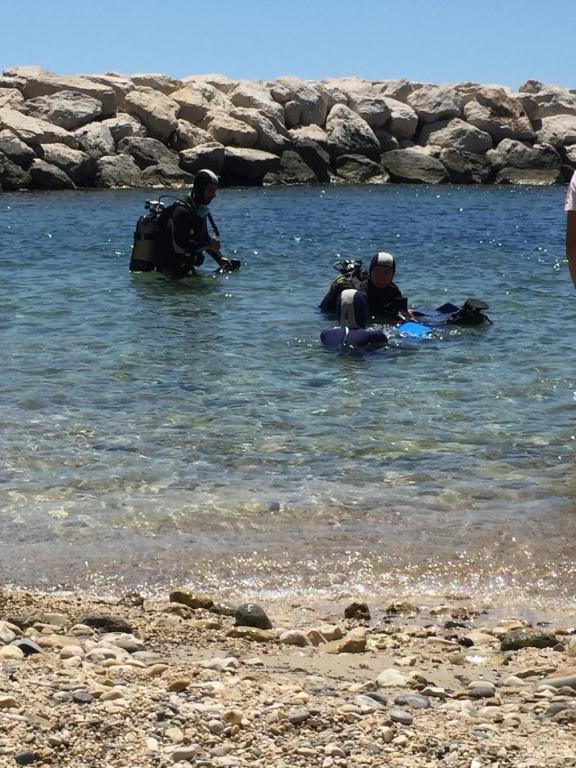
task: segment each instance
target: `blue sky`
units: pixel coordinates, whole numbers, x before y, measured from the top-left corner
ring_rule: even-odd
[[[225,0],[211,2],[194,0],[35,0],[19,2],[0,1],[0,23],[2,30],[0,69],[13,65],[37,64],[60,74],[115,72],[161,72],[178,77],[200,73],[221,73],[231,77],[268,80],[285,74],[311,79],[355,75],[370,79],[406,78],[417,81],[440,83],[470,80],[483,83],[498,83],[516,88],[528,78],[576,88],[576,0],[556,0],[548,5],[532,0],[309,0]]]

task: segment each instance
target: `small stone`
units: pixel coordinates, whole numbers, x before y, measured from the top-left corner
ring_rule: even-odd
[[[94,697],[89,691],[83,690],[77,690],[72,693],[72,700],[79,704],[89,704],[94,701]]]
[[[224,712],[222,718],[225,722],[230,723],[236,725],[241,725],[243,718],[243,714],[242,710],[236,709],[232,709]]]
[[[397,708],[392,708],[389,712],[389,716],[393,722],[397,722],[403,725],[412,725],[414,717],[409,713],[401,709]]]
[[[474,681],[469,684],[466,690],[466,695],[472,698],[491,698],[495,696],[496,688],[494,684],[488,681]]]
[[[288,715],[288,720],[294,725],[300,725],[311,717],[311,712],[305,708],[295,710]]]
[[[405,601],[401,602],[396,602],[391,604],[386,608],[385,612],[389,614],[396,615],[401,614],[405,615],[416,614],[420,612],[420,609],[416,606],[408,602]]]
[[[430,701],[427,696],[416,694],[410,694],[406,695],[400,695],[395,698],[394,703],[399,706],[406,706],[418,709],[425,709],[430,707]]]
[[[130,624],[123,619],[117,616],[101,614],[89,614],[78,619],[77,624],[82,624],[106,632],[115,632],[132,634],[133,630]]]
[[[15,708],[18,706],[17,701],[11,696],[0,695],[0,709],[4,709]]]
[[[20,638],[12,641],[12,646],[19,648],[25,656],[28,656],[34,654],[42,653],[42,649],[37,643],[32,640],[28,638]]]
[[[186,589],[178,589],[171,592],[169,597],[170,602],[179,603],[193,609],[204,609],[209,610],[214,607],[214,601],[209,596]]]
[[[24,651],[14,645],[7,645],[0,647],[0,659],[13,660],[22,660],[24,657]]]
[[[385,688],[386,687],[404,687],[407,682],[407,677],[396,669],[390,668],[382,671],[378,676],[376,681],[379,687]]]
[[[247,626],[233,626],[226,632],[227,636],[232,637],[243,638],[257,642],[270,642],[275,639],[275,635],[270,631]]]
[[[188,678],[177,678],[168,683],[167,688],[168,692],[180,692],[186,690],[189,686],[192,681]]]
[[[528,628],[522,628],[505,634],[501,641],[500,647],[503,652],[508,651],[518,650],[522,648],[545,648],[557,646],[558,640],[556,636],[545,632]]]
[[[305,647],[309,645],[309,641],[308,638],[304,632],[297,630],[288,630],[280,634],[279,641],[280,642],[287,645],[291,645],[299,647]]]
[[[237,607],[235,614],[235,622],[236,626],[249,627],[253,627],[264,630],[268,630],[272,628],[272,623],[262,607],[254,603],[246,603]]]
[[[344,614],[345,618],[350,619],[364,621],[371,621],[371,616],[369,608],[367,604],[363,602],[353,602],[345,608]]]
[[[14,758],[15,762],[19,765],[29,765],[35,763],[37,759],[37,757],[35,753],[31,751],[24,751],[15,755]]]

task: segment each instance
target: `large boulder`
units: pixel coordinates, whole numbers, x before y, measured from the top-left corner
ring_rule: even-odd
[[[56,166],[41,159],[37,158],[30,165],[31,185],[31,189],[55,190],[74,189],[75,185],[68,175],[62,170]]]
[[[283,107],[274,100],[269,89],[262,83],[250,81],[242,81],[228,93],[228,97],[234,106],[257,109],[262,113],[283,123],[284,113]]]
[[[267,173],[263,180],[263,184],[278,185],[313,184],[318,183],[318,178],[314,172],[297,153],[291,150],[287,150],[281,155],[279,168],[274,172]]]
[[[114,154],[115,150],[115,143],[111,131],[102,123],[92,123],[76,130],[73,135],[80,149],[81,149],[95,159]]]
[[[234,80],[225,75],[217,74],[203,74],[201,75],[192,75],[182,78],[182,82],[185,86],[190,83],[203,84],[209,85],[225,94],[229,93],[240,81]]]
[[[177,122],[177,127],[175,131],[171,136],[168,142],[169,146],[179,152],[188,149],[190,149],[213,141],[211,134],[206,130],[187,121],[179,119]]]
[[[101,124],[110,131],[116,145],[121,139],[132,136],[144,137],[146,134],[146,130],[141,121],[133,116],[125,113],[119,113],[116,117],[103,120]]]
[[[91,186],[94,180],[95,162],[91,156],[84,152],[74,149],[62,144],[53,143],[49,144],[41,145],[39,149],[43,160],[61,170],[78,186]]]
[[[576,92],[554,85],[545,85],[536,81],[528,81],[528,83],[521,87],[517,97],[531,120],[537,120],[546,117],[561,115],[576,115]],[[529,90],[523,91],[523,87]]]
[[[296,130],[290,132],[293,140],[293,148],[303,161],[307,167],[311,168],[319,181],[324,183],[330,180],[330,153],[316,141]]]
[[[0,131],[0,152],[14,163],[22,168],[27,169],[30,165],[35,157],[35,152],[25,143],[9,130],[5,129]]]
[[[298,128],[290,129],[288,132],[292,141],[296,145],[302,140],[306,141],[310,140],[314,142],[326,152],[332,152],[333,148],[333,143],[326,131],[319,126],[315,125],[311,125]]]
[[[367,123],[350,108],[342,104],[337,104],[331,109],[326,122],[326,131],[333,148],[334,155],[347,154],[359,154],[376,157],[380,154],[380,144],[373,131]]]
[[[143,186],[142,181],[142,172],[135,163],[132,157],[128,155],[121,154],[119,155],[100,157],[96,162],[96,167],[95,186],[105,188],[137,188]]]
[[[462,152],[468,152],[476,154],[481,154],[492,148],[493,143],[490,134],[483,131],[458,118],[425,124],[420,133],[419,137],[421,145],[432,145],[444,148],[450,148]]]
[[[279,154],[284,150],[291,141],[290,136],[285,128],[278,122],[255,109],[249,108],[234,108],[230,114],[231,117],[249,125],[257,131],[257,137],[254,146],[255,148]]]
[[[529,119],[521,104],[504,90],[495,88],[482,88],[477,94],[464,105],[463,112],[464,119],[469,123],[490,134],[496,142],[506,138],[522,140],[529,140],[534,138],[534,132]]]
[[[375,86],[382,94],[403,103],[407,103],[408,96],[416,91],[429,86],[419,83],[412,82],[405,79],[393,79],[378,82]]]
[[[179,118],[194,124],[200,124],[210,111],[220,111],[228,113],[233,106],[229,99],[216,88],[208,83],[190,81],[181,88],[171,94],[171,98],[180,105]]]
[[[550,144],[538,144],[531,146],[521,142],[510,139],[505,139],[499,143],[498,147],[488,153],[490,161],[499,168],[512,167],[518,169],[532,169],[549,170],[560,169],[562,162],[561,157],[558,151]]]
[[[279,77],[269,85],[272,98],[284,107],[285,121],[288,128],[315,124],[324,126],[327,114],[327,103],[319,89],[315,84],[295,77]]]
[[[418,116],[414,109],[408,105],[396,99],[389,97],[384,97],[386,104],[390,111],[390,117],[386,124],[386,129],[397,139],[401,140],[412,139],[415,135],[418,123]]]
[[[102,106],[100,101],[83,93],[72,91],[60,91],[60,92],[30,99],[25,103],[26,114],[45,120],[68,130],[73,130],[97,119],[102,114]]]
[[[101,113],[103,117],[109,117],[114,115],[117,109],[116,94],[112,88],[80,76],[74,77],[56,75],[46,72],[26,77],[23,93],[26,99],[31,99],[64,91],[72,91],[87,95],[96,99],[101,103]]]
[[[138,87],[142,87],[152,89],[166,95],[168,95],[182,87],[182,81],[167,75],[159,73],[139,73],[135,74],[130,74],[129,79]]]
[[[447,180],[447,171],[439,160],[416,148],[406,148],[390,151],[382,154],[381,163],[384,168],[389,174],[393,181],[410,183],[419,182],[434,184],[442,183]]]
[[[535,123],[536,133],[538,143],[543,144],[550,144],[556,147],[560,147],[576,143],[576,115],[557,115],[555,116],[545,117]]]
[[[550,186],[561,183],[564,179],[560,170],[517,169],[515,168],[503,168],[498,174],[495,180],[495,184],[506,184],[528,186]]]
[[[42,120],[21,113],[8,107],[0,109],[0,129],[8,129],[29,146],[36,146],[47,143],[63,143],[74,148],[78,146],[76,137],[65,129]]]
[[[213,140],[228,146],[249,148],[254,146],[258,138],[258,131],[254,128],[243,121],[237,119],[224,112],[216,111],[208,114],[201,127],[207,130],[211,136]]]
[[[342,155],[337,158],[335,162],[335,167],[336,175],[341,179],[349,183],[365,183],[378,178],[378,182],[385,182],[389,180],[389,176],[383,170],[381,166],[368,158],[360,155]]]
[[[349,91],[348,105],[357,114],[373,129],[384,127],[391,117],[391,110],[386,97],[378,93],[371,86]]]
[[[130,78],[114,73],[107,73],[103,75],[82,75],[83,79],[91,81],[110,88],[114,91],[116,98],[117,111],[125,110],[125,97],[128,92],[134,90],[135,86],[134,82]]]
[[[493,166],[488,156],[490,152],[485,155],[480,155],[468,152],[457,151],[453,149],[442,149],[438,158],[447,171],[448,179],[451,183],[462,184],[481,184],[489,182],[495,171]]]
[[[16,191],[29,188],[31,183],[31,176],[29,171],[24,169],[14,162],[0,151],[0,189],[8,191]]]
[[[141,170],[153,165],[161,164],[178,166],[179,160],[179,156],[166,147],[163,143],[155,139],[148,137],[126,137],[119,142],[117,152],[130,155]]]
[[[14,89],[22,92],[25,84],[25,78],[19,77],[10,77],[2,75],[0,77],[0,89]]]
[[[280,157],[257,149],[226,147],[222,175],[223,183],[234,184],[260,185],[267,173],[277,171],[280,166]]]
[[[462,114],[462,102],[461,97],[457,94],[453,88],[442,86],[427,86],[414,91],[409,94],[406,99],[407,103],[414,109],[422,123],[432,123],[453,118],[458,117]]]
[[[146,127],[151,135],[161,140],[167,140],[177,127],[177,120],[180,107],[178,103],[164,94],[149,88],[141,87],[127,93],[125,99],[125,107],[127,112],[139,118]]]
[[[142,171],[142,182],[145,186],[162,187],[178,187],[191,186],[194,180],[193,176],[182,169],[177,165],[170,163],[161,162],[161,163],[149,166]]]
[[[0,110],[4,107],[8,107],[19,110],[24,106],[24,98],[22,94],[19,90],[11,88],[2,88],[0,91]]]
[[[186,171],[193,174],[203,168],[209,169],[220,175],[224,163],[225,153],[225,146],[217,142],[211,142],[200,145],[194,148],[186,149],[180,152],[180,166]]]

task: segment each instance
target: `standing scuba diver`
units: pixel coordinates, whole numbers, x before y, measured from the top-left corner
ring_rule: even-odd
[[[412,314],[407,307],[407,301],[398,287],[393,281],[396,268],[395,256],[387,252],[378,252],[372,258],[367,272],[361,268],[361,263],[355,262],[352,267],[334,280],[320,305],[320,309],[326,312],[335,313],[339,296],[346,289],[354,288],[366,296],[369,316],[389,321],[396,321]]]
[[[172,278],[181,278],[194,272],[194,268],[204,263],[204,250],[208,253],[224,271],[228,271],[234,268],[233,262],[220,254],[220,241],[209,233],[208,220],[217,236],[218,232],[210,214],[208,207],[216,195],[219,183],[217,175],[210,170],[202,169],[196,174],[192,188],[185,200],[180,200],[163,211],[159,217],[159,228],[155,251],[155,268]]]

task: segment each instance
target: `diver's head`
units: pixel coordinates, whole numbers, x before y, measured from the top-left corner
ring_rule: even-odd
[[[356,289],[345,289],[339,296],[337,304],[337,308],[339,323],[342,328],[346,327],[352,330],[365,328],[367,316],[367,301],[365,295]]]
[[[392,282],[395,274],[396,264],[394,256],[387,252],[379,252],[373,256],[369,266],[369,280],[376,288],[384,288],[389,286]]]
[[[196,173],[190,194],[195,204],[204,204],[208,205],[214,198],[219,184],[218,176],[213,171],[206,169],[202,169]]]

